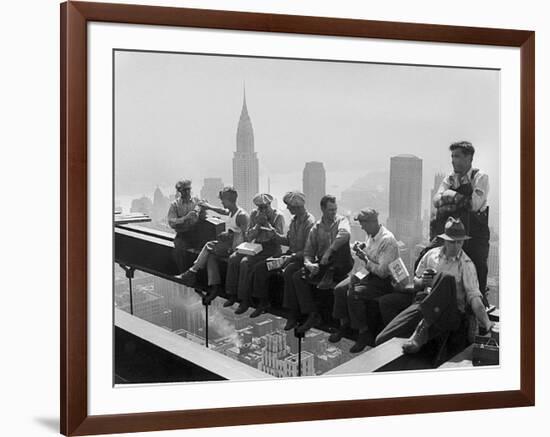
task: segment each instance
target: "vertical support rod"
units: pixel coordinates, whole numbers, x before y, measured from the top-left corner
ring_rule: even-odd
[[[302,336],[301,336],[299,337],[298,338],[298,377],[301,377],[301,362],[302,352],[301,348],[302,344]]]
[[[209,332],[208,327],[209,329],[209,321],[208,312],[209,304],[206,304],[205,307],[205,336],[206,346],[208,349],[209,345]]]
[[[129,287],[130,305],[130,314],[132,315],[134,314],[133,305],[133,298],[132,281],[132,277],[128,277],[129,283]]]

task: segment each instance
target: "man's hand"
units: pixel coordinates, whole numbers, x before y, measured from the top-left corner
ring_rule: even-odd
[[[207,202],[208,201],[203,200],[199,200],[198,205],[202,208],[207,210],[211,210],[215,207]]]
[[[320,264],[323,265],[327,265],[330,261],[330,257],[332,253],[332,252],[329,248],[323,255],[320,261]]]
[[[305,268],[309,271],[312,276],[314,276],[318,274],[320,269],[319,264],[307,262],[304,265]]]
[[[422,275],[422,284],[423,288],[432,287],[433,281],[433,277],[434,277],[433,273],[427,272],[429,271],[424,271]]]

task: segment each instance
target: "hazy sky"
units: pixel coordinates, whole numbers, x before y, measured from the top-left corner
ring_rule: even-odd
[[[489,174],[491,187],[490,202],[497,207],[499,185],[499,71],[484,70],[232,57],[183,54],[117,52],[115,66],[115,192],[117,196],[151,194],[156,186],[171,187],[178,178],[191,178],[194,182],[194,192],[199,193],[204,177],[221,177],[226,184],[232,184],[232,160],[245,83],[247,104],[254,130],[255,146],[260,162],[260,189],[266,189],[269,175],[274,195],[301,186],[301,176],[305,161],[323,161],[327,172],[327,191],[337,195],[361,176],[371,171],[389,170],[390,157],[399,154],[415,154],[423,160],[424,204],[428,202],[427,194],[432,185],[435,171],[450,171],[449,143],[459,140],[470,140],[477,149],[473,164]]]

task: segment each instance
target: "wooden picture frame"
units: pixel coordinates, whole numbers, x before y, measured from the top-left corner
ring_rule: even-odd
[[[130,432],[361,417],[523,406],[535,405],[535,176],[535,33],[527,31],[298,16],[98,3],[67,2],[61,5],[61,315],[61,432],[66,435],[79,435]],[[120,23],[303,34],[514,47],[521,49],[521,303],[521,389],[514,391],[458,394],[262,406],[91,416],[88,412],[87,325],[88,235],[87,86],[87,23],[93,21]]]

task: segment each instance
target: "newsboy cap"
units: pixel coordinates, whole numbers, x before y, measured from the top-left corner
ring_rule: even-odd
[[[265,205],[269,205],[273,201],[273,197],[269,194],[265,193],[260,193],[256,195],[255,195],[253,199],[253,203],[257,206]]]
[[[184,188],[191,188],[191,180],[186,179],[182,179],[177,182],[175,186],[176,190],[178,190]]]
[[[364,208],[356,215],[355,220],[358,221],[368,221],[377,219],[379,214],[375,209],[371,208]]]
[[[306,205],[305,204],[305,196],[302,192],[296,191],[290,191],[285,194],[283,198],[283,202],[288,205],[297,207]]]

